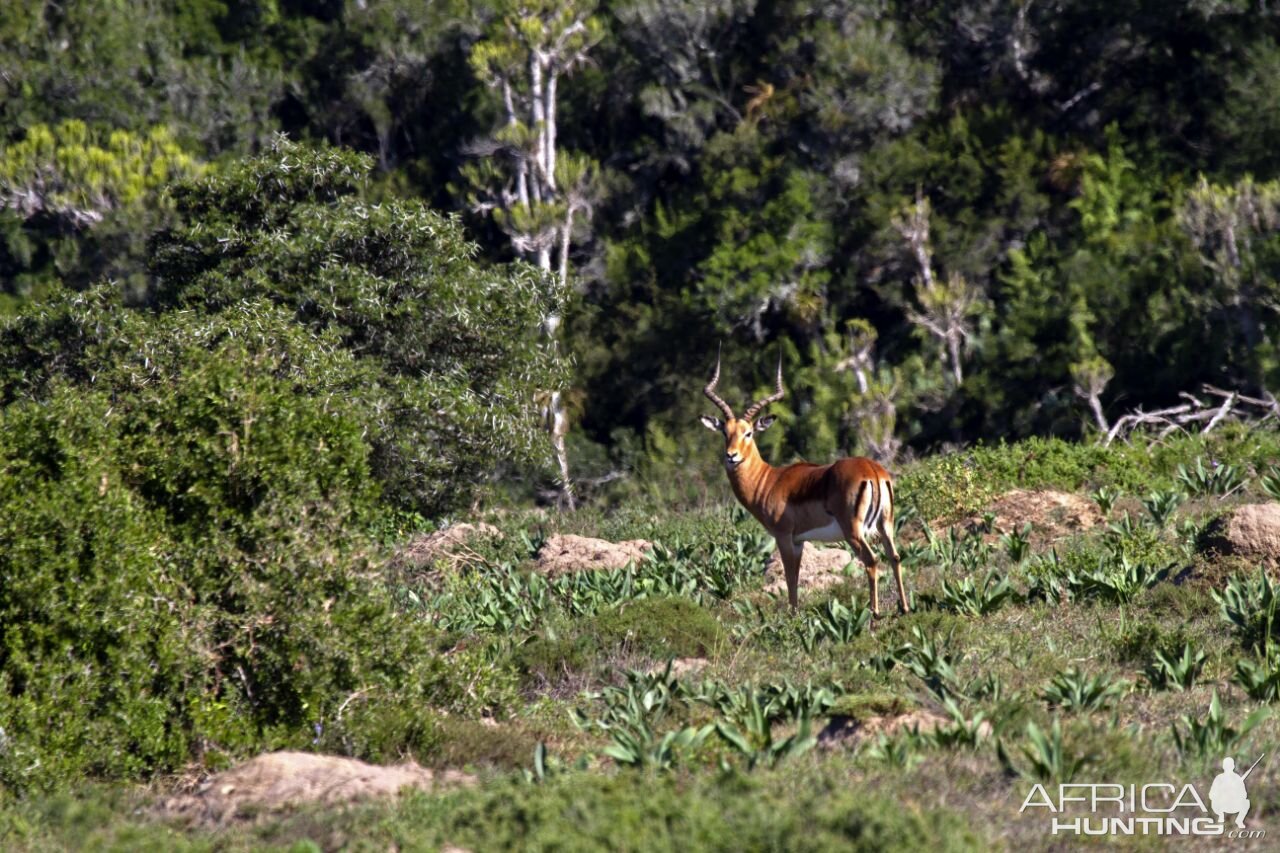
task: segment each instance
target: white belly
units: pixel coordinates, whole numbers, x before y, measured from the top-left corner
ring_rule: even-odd
[[[844,536],[834,517],[826,526],[812,529],[800,534],[793,535],[793,542],[807,542],[811,541],[822,542],[844,542]]]

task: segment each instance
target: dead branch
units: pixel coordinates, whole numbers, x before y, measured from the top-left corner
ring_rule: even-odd
[[[1235,391],[1228,391],[1206,384],[1201,387],[1200,394],[1204,399],[1188,392],[1180,392],[1179,396],[1188,402],[1179,405],[1148,412],[1138,409],[1117,419],[1106,435],[1103,446],[1109,446],[1118,436],[1127,438],[1137,431],[1149,431],[1162,439],[1175,432],[1207,434],[1226,420],[1259,425],[1273,419],[1280,419],[1280,401],[1267,391],[1262,398],[1247,396]]]

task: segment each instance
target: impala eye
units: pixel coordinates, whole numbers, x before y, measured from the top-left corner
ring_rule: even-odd
[[[752,434],[751,430],[744,433],[743,437],[746,438],[751,438]]]

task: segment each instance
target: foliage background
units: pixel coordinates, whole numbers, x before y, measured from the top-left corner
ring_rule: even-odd
[[[585,478],[695,465],[709,456],[693,421],[716,341],[724,341],[730,389],[742,398],[764,386],[779,342],[788,356],[787,429],[769,433],[774,457],[936,447],[1033,435],[1077,436],[1095,424],[1086,400],[1092,379],[1105,416],[1167,402],[1204,381],[1252,391],[1275,385],[1278,263],[1275,131],[1280,130],[1278,13],[1247,2],[928,3],[855,0],[840,3],[660,0],[576,1],[562,11],[588,22],[585,58],[559,81],[558,147],[589,164],[591,217],[575,225],[564,344],[573,359],[571,457]],[[506,263],[513,249],[493,218],[472,208],[477,150],[501,116],[501,96],[482,79],[473,55],[504,56],[500,22],[530,11],[519,4],[370,0],[300,4],[262,0],[173,4],[85,0],[28,4],[0,24],[0,281],[11,309],[59,283],[81,289],[106,276],[134,298],[154,282],[142,235],[171,223],[172,207],[154,176],[190,174],[266,149],[273,133],[365,151],[375,163],[365,200],[460,211],[488,261]],[[938,299],[900,226],[917,197],[928,205],[929,276],[964,285],[962,381],[955,382],[943,341],[918,321]],[[862,352],[870,387],[853,380]]]

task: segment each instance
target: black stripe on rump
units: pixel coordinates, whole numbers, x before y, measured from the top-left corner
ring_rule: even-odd
[[[879,487],[879,483],[873,480],[864,480],[864,484],[870,487],[869,504],[863,520],[864,533],[873,533],[876,519],[878,515],[882,499]]]
[[[863,480],[859,485],[855,498],[853,509],[854,518],[858,518],[865,514],[862,505],[864,494],[866,490],[867,481]]]

